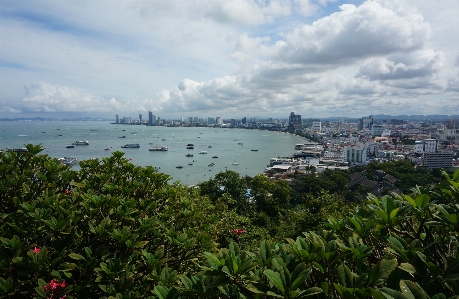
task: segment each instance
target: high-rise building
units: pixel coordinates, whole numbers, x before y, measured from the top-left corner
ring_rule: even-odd
[[[294,111],[293,113],[292,111],[289,116],[289,124],[288,126],[289,130],[299,129],[303,128],[302,127],[301,115],[295,115]]]
[[[116,124],[117,124],[121,123],[119,121],[119,115],[116,115]]]
[[[214,125],[215,123],[215,119],[210,117],[208,119],[208,125]]]
[[[223,121],[221,117],[216,117],[216,124],[218,125],[222,125],[223,123]]]
[[[358,130],[371,129],[373,125],[373,117],[371,114],[370,116],[359,119],[358,128]]]
[[[139,114],[139,122],[141,125],[142,121],[142,114]]]
[[[244,117],[242,119],[242,124],[246,124],[247,123],[247,119],[248,118]]]

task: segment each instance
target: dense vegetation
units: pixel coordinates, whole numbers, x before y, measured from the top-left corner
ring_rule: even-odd
[[[157,172],[153,168],[133,166],[119,151],[107,158],[82,162],[80,171],[73,171],[46,155],[42,155],[40,146],[27,145],[28,153],[8,152],[0,156],[0,297],[11,298],[300,298],[450,298],[459,298],[459,171],[450,176],[443,172],[443,179],[405,164],[381,164],[385,171],[398,178],[405,195],[369,196],[364,201],[361,193],[355,197],[347,187],[350,172],[330,172],[295,175],[292,187],[285,181],[270,181],[266,176],[242,177],[231,171],[223,172],[196,187],[187,187],[180,184],[168,184],[168,176]],[[375,164],[358,170],[369,176],[373,175]]]

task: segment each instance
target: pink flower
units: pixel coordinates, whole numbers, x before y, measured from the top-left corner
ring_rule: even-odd
[[[234,233],[239,236],[240,235],[246,232],[244,229],[234,229],[233,232]]]
[[[66,189],[65,192],[66,194],[70,194],[72,192],[68,189]]]
[[[34,247],[33,252],[35,253],[39,253],[41,250],[42,249],[38,247]]]

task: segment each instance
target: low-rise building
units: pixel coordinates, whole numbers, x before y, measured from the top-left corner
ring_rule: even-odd
[[[439,168],[451,168],[453,164],[453,152],[449,151],[439,151],[435,152],[425,152],[423,155],[422,162],[423,166],[430,168],[428,169]]]

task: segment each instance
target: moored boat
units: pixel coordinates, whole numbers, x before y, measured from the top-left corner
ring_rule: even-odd
[[[126,144],[122,146],[120,147],[122,148],[140,148],[140,145],[138,144]]]
[[[69,145],[67,146],[65,147],[67,148],[74,148],[74,145]]]
[[[168,151],[168,147],[166,146],[151,146],[149,149],[149,151]]]
[[[199,154],[207,154],[207,151],[200,151]]]

